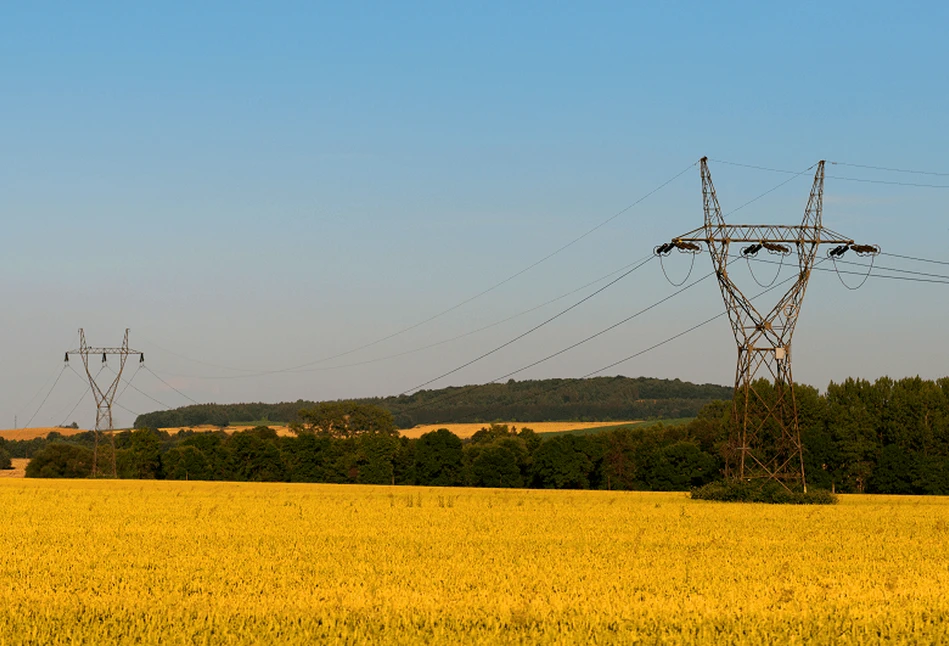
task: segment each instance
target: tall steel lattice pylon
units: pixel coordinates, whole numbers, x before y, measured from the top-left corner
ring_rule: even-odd
[[[125,365],[129,355],[138,354],[140,363],[145,361],[143,353],[129,348],[128,343],[129,330],[126,329],[121,347],[91,347],[86,342],[84,331],[81,327],[79,330],[80,348],[65,352],[65,361],[69,362],[69,355],[79,355],[82,360],[88,380],[96,402],[96,426],[94,432],[94,440],[92,476],[96,478],[99,474],[99,451],[100,439],[104,433],[108,433],[111,450],[111,477],[117,477],[116,453],[113,426],[112,407]],[[98,383],[97,378],[101,370],[94,375],[90,367],[90,356],[99,356],[104,369],[110,355],[118,356],[118,368],[114,373],[114,377],[105,389]]]
[[[674,249],[697,254],[704,245],[709,251],[738,347],[738,356],[729,440],[725,449],[726,477],[743,481],[760,479],[777,481],[787,488],[806,490],[804,459],[791,367],[791,342],[808,282],[820,245],[835,245],[827,254],[836,259],[850,249],[861,255],[879,254],[878,246],[860,245],[822,226],[822,209],[825,161],[819,161],[801,225],[733,225],[725,223],[708,167],[707,158],[700,159],[705,225],[656,248],[657,255],[666,255]],[[759,310],[733,281],[728,271],[729,259],[737,257],[752,257],[762,250],[782,256],[797,255],[798,273],[792,285],[770,310]],[[730,251],[733,244],[745,245],[738,256]],[[767,385],[758,380],[769,377]]]

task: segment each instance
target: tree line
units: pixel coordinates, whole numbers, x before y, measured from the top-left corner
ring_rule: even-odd
[[[680,426],[630,425],[582,436],[538,434],[529,429],[490,424],[466,441],[443,429],[412,439],[399,436],[393,413],[378,406],[354,402],[326,402],[298,410],[292,436],[282,437],[266,426],[236,433],[180,431],[174,435],[150,428],[116,433],[117,461],[121,478],[145,478],[503,487],[576,488],[644,490],[686,490],[721,478],[731,413],[731,402],[719,401],[706,405],[692,422]],[[796,386],[808,484],[838,492],[949,495],[949,377],[933,381],[916,378],[896,380],[881,378],[874,382],[852,379],[830,385],[824,394],[809,386]],[[27,473],[31,477],[86,477],[92,470],[92,432],[66,438],[52,433],[45,439],[0,442],[0,448],[15,457],[32,457]],[[111,471],[111,455],[100,446],[101,472]],[[755,386],[767,397],[768,385],[761,381]]]
[[[680,490],[703,484],[718,477],[720,462],[679,427],[638,429],[630,427],[603,434],[583,436],[559,435],[547,438],[529,429],[490,424],[465,441],[443,428],[413,440],[385,430],[333,432],[303,428],[294,436],[282,437],[266,426],[233,433],[181,431],[173,435],[152,428],[120,432],[115,436],[117,470],[120,478],[452,486]],[[27,477],[76,478],[92,474],[92,432],[46,443],[35,452],[27,468]],[[100,474],[111,472],[111,450],[108,443],[99,443]]]
[[[676,379],[630,378],[617,376],[582,379],[510,380],[505,383],[423,390],[410,395],[357,399],[357,403],[377,406],[391,412],[398,428],[409,428],[421,424],[435,424],[449,420],[455,422],[489,423],[496,420],[537,422],[546,421],[600,421],[692,417],[710,401],[731,398],[732,388],[710,384],[698,385]],[[299,422],[298,411],[316,406],[317,402],[299,400],[295,402],[276,403],[202,404],[142,414],[135,421],[134,428],[178,428],[203,425],[227,426],[236,422],[263,421],[286,423]]]

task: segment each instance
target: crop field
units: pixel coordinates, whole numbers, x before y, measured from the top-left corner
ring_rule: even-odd
[[[837,506],[787,507],[694,502],[684,494],[454,489],[230,483],[0,479],[0,644],[97,644],[526,643],[578,644],[599,643],[949,643],[949,498],[844,496]]]
[[[501,422],[505,424],[519,428],[529,428],[538,433],[562,433],[580,430],[599,428],[613,428],[619,426],[640,423],[636,421],[619,422],[612,421],[610,422]],[[491,423],[443,423],[441,424],[420,425],[410,429],[399,430],[401,435],[411,438],[417,438],[426,433],[446,428],[460,438],[464,439],[469,438],[483,428],[489,427]]]
[[[25,477],[25,470],[29,460],[21,458],[13,458],[11,462],[12,469],[0,469],[0,478],[20,478]]]
[[[638,421],[612,422],[520,422],[506,423],[518,428],[527,427],[538,433],[562,433],[583,430],[603,428],[614,428],[619,426],[639,423]],[[469,438],[478,431],[491,425],[487,423],[443,423],[441,424],[421,425],[413,428],[400,430],[401,435],[411,438],[417,438],[426,433],[446,427],[461,439]],[[31,428],[0,430],[0,437],[9,440],[28,440],[45,436],[51,432],[57,432],[65,436],[86,432],[87,430],[58,427],[39,427]],[[173,434],[185,430],[192,430],[198,432],[207,432],[223,430],[229,433],[251,429],[255,425],[237,423],[223,428],[211,425],[202,425],[175,427],[167,427],[160,430]],[[261,423],[273,429],[281,436],[293,436],[285,423]],[[681,420],[670,420],[673,425]]]
[[[9,440],[30,440],[41,437],[45,437],[52,432],[56,432],[64,436],[69,436],[85,432],[87,432],[83,429],[76,429],[65,427],[28,427],[30,428],[8,429],[0,430],[0,437]]]

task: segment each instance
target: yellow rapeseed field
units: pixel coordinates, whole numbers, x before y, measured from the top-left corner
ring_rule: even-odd
[[[685,494],[449,489],[352,486],[121,481],[44,481],[0,479],[0,644],[233,644],[394,643],[398,644],[593,643],[949,643],[949,499],[844,496],[837,506],[796,507],[692,502]]]

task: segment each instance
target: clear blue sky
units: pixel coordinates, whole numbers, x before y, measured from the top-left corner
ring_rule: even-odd
[[[35,3],[0,7],[0,209],[2,213],[0,427],[26,424],[83,328],[94,345],[117,345],[126,326],[154,372],[197,401],[285,400],[395,394],[435,377],[518,335],[588,293],[589,289],[485,331],[398,359],[376,360],[475,330],[555,298],[647,255],[655,245],[702,223],[701,192],[697,168],[561,253],[490,293],[411,331],[305,372],[247,376],[234,368],[273,370],[303,364],[381,339],[457,304],[521,270],[639,199],[701,157],[799,171],[820,160],[949,173],[948,11],[943,3],[727,3],[366,3],[163,3]],[[815,274],[795,338],[794,367],[798,380],[823,388],[831,379],[949,375],[949,285],[870,279],[861,291],[847,292],[832,273]],[[949,189],[861,183],[835,177],[949,185],[949,176],[923,176],[828,165],[825,225],[895,253],[949,261]],[[432,386],[490,381],[597,331],[672,293],[657,264],[651,264],[536,333]],[[719,290],[709,281],[590,343],[517,376],[523,378],[584,375],[704,320],[721,309]],[[723,320],[607,372],[731,384],[736,350],[727,323]],[[788,176],[712,162],[712,172],[726,212],[773,187]],[[741,211],[741,220],[799,222],[812,178],[805,174]],[[95,421],[91,397],[65,418],[84,390],[81,380],[67,370],[32,425]],[[118,425],[159,406],[131,387],[119,399]],[[189,401],[144,371],[131,383],[172,407]],[[946,274],[949,268],[881,257],[880,265]],[[674,256],[669,272],[684,277],[688,264]],[[697,260],[696,273],[709,271],[707,253]]]

